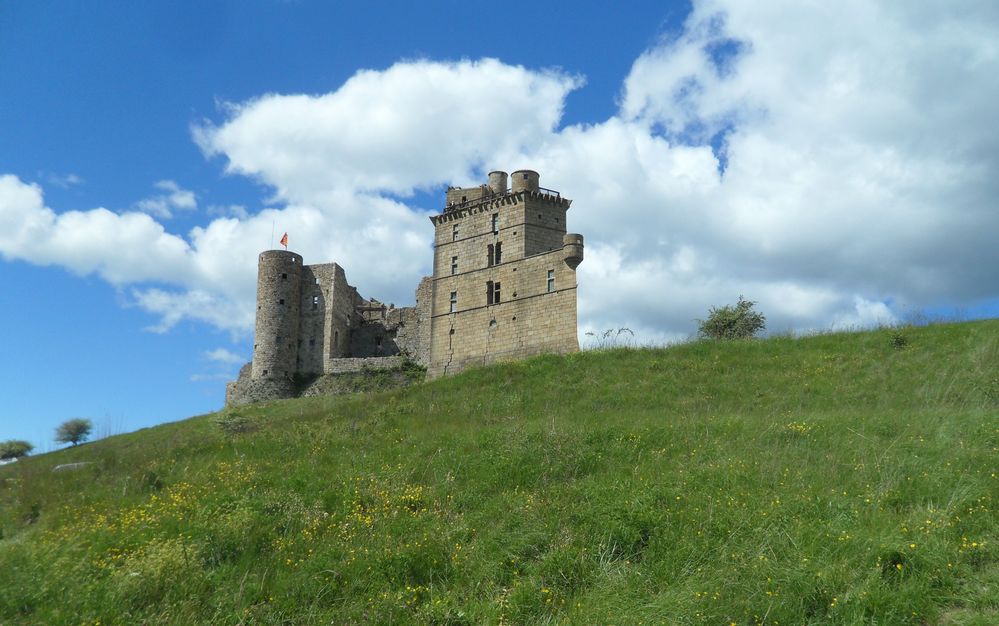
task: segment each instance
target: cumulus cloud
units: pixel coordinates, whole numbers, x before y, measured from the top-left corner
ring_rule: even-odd
[[[0,177],[0,255],[99,274],[116,285],[129,285],[133,301],[158,316],[160,332],[188,318],[240,333],[252,329],[256,255],[273,244],[271,232],[290,232],[292,247],[310,262],[338,261],[364,294],[405,304],[422,274],[430,273],[431,209],[413,205],[414,192],[439,190],[441,185],[481,183],[488,169],[539,169],[543,184],[574,198],[568,227],[587,236],[587,257],[579,273],[581,333],[631,327],[639,343],[689,337],[710,306],[734,303],[740,294],[759,302],[772,330],[840,328],[895,321],[902,311],[934,305],[970,306],[999,295],[999,249],[990,241],[999,226],[999,134],[991,120],[999,92],[999,15],[988,2],[899,4],[853,0],[833,6],[782,1],[754,7],[732,0],[696,1],[681,31],[666,37],[641,55],[623,79],[618,112],[608,119],[567,127],[559,125],[565,101],[585,83],[575,74],[507,65],[498,60],[401,62],[384,70],[362,70],[336,90],[323,95],[270,94],[224,107],[221,120],[199,122],[191,133],[207,157],[221,159],[228,174],[251,177],[270,188],[269,208],[210,207],[211,221],[182,235],[168,233],[153,217],[196,206],[195,196],[120,215],[102,209],[57,214],[43,204],[41,188],[11,176]],[[161,181],[159,197],[172,198],[184,190]]]
[[[252,176],[274,187],[278,199],[322,206],[355,223],[356,212],[350,204],[341,204],[345,193],[390,193],[404,196],[439,184],[470,182],[475,171],[492,167],[494,154],[519,150],[554,131],[560,119],[566,95],[582,84],[579,78],[552,71],[532,71],[491,59],[450,63],[420,61],[399,63],[383,71],[360,70],[335,92],[319,96],[269,94],[241,104],[229,104],[229,117],[221,126],[206,122],[193,128],[194,137],[206,155],[224,155],[228,172]]]

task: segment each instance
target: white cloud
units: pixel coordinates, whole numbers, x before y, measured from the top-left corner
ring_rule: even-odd
[[[83,178],[73,173],[62,175],[51,173],[41,175],[47,183],[66,189],[75,186],[83,184],[85,182]]]
[[[172,219],[174,210],[191,211],[197,208],[196,196],[193,192],[183,189],[176,183],[170,180],[162,180],[155,183],[154,187],[162,192],[136,202],[135,209],[161,219]]]
[[[229,117],[221,126],[208,123],[193,128],[195,138],[206,154],[225,156],[227,172],[250,175],[274,187],[279,200],[322,206],[354,225],[359,214],[344,195],[385,192],[402,195],[441,184],[471,182],[474,171],[492,167],[495,153],[519,151],[552,132],[560,119],[566,94],[582,84],[578,78],[555,72],[539,72],[488,59],[450,63],[423,61],[398,63],[383,71],[361,70],[334,92],[319,96],[269,94],[245,103],[228,105]]]
[[[43,205],[40,187],[0,176],[0,255],[98,273],[116,285],[130,285],[134,301],[160,318],[159,331],[191,318],[239,333],[252,329],[256,255],[273,244],[271,231],[290,233],[293,248],[312,262],[338,261],[365,295],[409,303],[420,275],[430,272],[431,232],[426,209],[399,200],[440,185],[481,182],[487,169],[537,168],[543,183],[574,199],[568,227],[587,236],[586,260],[580,268],[580,331],[629,327],[639,343],[686,338],[710,307],[735,302],[740,294],[759,303],[773,331],[844,327],[894,321],[899,311],[946,303],[960,307],[999,296],[999,249],[991,242],[999,228],[999,134],[991,118],[999,93],[999,11],[992,3],[908,4],[853,1],[832,6],[791,2],[751,6],[731,0],[697,1],[682,33],[665,39],[639,57],[624,80],[618,115],[592,124],[559,128],[564,103],[582,79],[557,71],[535,71],[489,59],[451,63],[402,62],[382,71],[362,70],[334,92],[317,96],[272,94],[227,106],[224,120],[199,124],[192,132],[205,155],[222,157],[229,174],[249,176],[273,189],[273,208],[215,207],[213,220],[181,237],[140,212],[117,215],[103,209],[57,214]],[[195,196],[167,201],[166,211],[196,207]],[[184,190],[161,180],[160,195],[170,198]]]
[[[207,360],[223,364],[240,364],[245,363],[247,359],[224,348],[220,347],[213,350],[207,351],[203,354]]]

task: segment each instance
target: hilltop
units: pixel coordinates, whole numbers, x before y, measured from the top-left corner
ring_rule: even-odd
[[[457,624],[592,623],[774,624],[831,623],[992,624],[999,621],[999,515],[999,320],[742,342],[697,342],[661,349],[610,349],[494,366],[405,389],[255,405],[221,417],[247,431],[224,434],[217,415],[202,416],[24,460],[0,469],[0,624],[195,623],[244,624],[369,623]],[[89,461],[73,471],[51,472],[54,465]]]

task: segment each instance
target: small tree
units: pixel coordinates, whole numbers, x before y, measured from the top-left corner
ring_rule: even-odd
[[[0,443],[0,460],[6,460],[20,458],[29,454],[34,449],[33,445],[26,441],[20,440],[7,440]]]
[[[756,302],[745,300],[740,294],[738,302],[735,306],[726,305],[721,308],[711,307],[707,320],[698,320],[699,324],[698,335],[703,338],[718,339],[739,339],[752,337],[765,328],[765,315],[752,310]]]
[[[58,443],[70,443],[74,446],[88,439],[93,427],[91,420],[83,418],[75,418],[67,421],[60,425],[56,430],[56,436],[55,438]]]

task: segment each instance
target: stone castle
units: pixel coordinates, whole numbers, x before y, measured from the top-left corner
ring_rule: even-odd
[[[286,250],[268,250],[259,255],[255,338],[252,361],[241,369],[238,380],[228,384],[226,406],[295,396],[300,379],[370,369],[398,369],[406,357],[426,367],[428,377],[436,377],[496,361],[522,358],[542,353],[564,353],[578,351],[576,312],[576,269],[583,259],[583,236],[566,232],[566,215],[571,202],[556,191],[540,188],[538,172],[520,169],[509,176],[500,170],[489,173],[487,184],[469,188],[448,188],[444,212],[430,218],[435,227],[433,275],[420,280],[415,306],[398,308],[362,296],[347,281],[344,269],[335,263],[304,266],[302,256]]]

